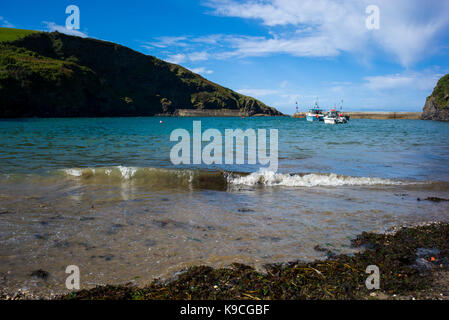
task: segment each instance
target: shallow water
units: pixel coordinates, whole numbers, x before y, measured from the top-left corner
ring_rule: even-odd
[[[82,288],[90,287],[96,284],[134,282],[141,285],[156,277],[170,277],[183,268],[195,264],[224,266],[234,262],[248,263],[260,269],[264,263],[324,258],[323,253],[314,249],[316,245],[338,252],[355,252],[349,247],[351,238],[363,231],[382,231],[397,225],[448,219],[449,204],[416,200],[432,196],[449,198],[449,144],[449,123],[409,120],[351,120],[347,125],[333,126],[287,118],[123,118],[119,119],[37,119],[0,121],[0,287],[9,291],[25,288],[44,295],[65,292],[66,266],[74,264],[80,267]],[[171,131],[179,127],[192,131],[192,120],[201,120],[203,128],[216,128],[222,131],[227,128],[279,128],[279,173],[259,171],[260,167],[247,165],[205,166],[173,166],[168,158],[173,143],[169,139]],[[46,280],[32,278],[29,273],[38,269],[49,271],[51,276]]]

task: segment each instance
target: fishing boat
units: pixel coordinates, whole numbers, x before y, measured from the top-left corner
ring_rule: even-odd
[[[342,113],[338,113],[335,109],[331,109],[324,117],[324,123],[327,124],[338,124],[347,123],[347,119],[346,118]]]
[[[341,113],[340,113],[337,119],[337,122],[340,123],[347,123],[349,121],[349,117],[345,116]]]
[[[324,115],[323,110],[322,110],[319,108],[317,103],[315,103],[315,107],[309,110],[309,111],[306,115],[307,122],[308,121],[312,122],[315,121],[323,121],[324,119]]]

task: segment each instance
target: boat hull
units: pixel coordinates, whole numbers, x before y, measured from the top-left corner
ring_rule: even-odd
[[[315,115],[307,115],[306,118],[306,120],[310,122],[319,121],[323,121],[323,117],[322,116],[318,116],[318,117]]]
[[[347,119],[344,117],[340,117],[336,118],[334,117],[324,117],[324,120],[325,124],[343,124],[347,123]]]
[[[325,116],[324,121],[324,123],[327,124],[336,124],[337,122],[335,118],[326,118]]]

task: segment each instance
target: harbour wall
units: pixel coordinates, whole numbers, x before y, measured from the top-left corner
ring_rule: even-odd
[[[422,112],[342,112],[346,115],[350,116],[351,119],[421,119]],[[306,112],[300,112],[292,115],[293,118],[306,118]]]

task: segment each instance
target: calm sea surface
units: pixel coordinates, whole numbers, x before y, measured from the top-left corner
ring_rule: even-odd
[[[383,231],[393,226],[449,219],[448,202],[435,203],[422,200],[430,196],[449,198],[449,123],[412,120],[375,120],[353,119],[348,124],[335,126],[282,117],[262,118],[134,118],[0,120],[0,290],[13,291],[22,288],[44,295],[65,292],[66,265],[80,266],[82,288],[99,284],[132,282],[141,285],[156,277],[170,277],[187,266],[198,264],[225,266],[233,262],[241,262],[260,268],[264,263],[324,258],[323,253],[314,249],[316,245],[338,252],[351,253],[350,239],[363,231]],[[218,129],[224,136],[225,129],[278,129],[279,143],[279,169],[277,173],[265,171],[257,165],[173,165],[170,160],[170,149],[177,143],[169,141],[173,129],[182,128],[192,132],[193,121],[201,121],[203,131],[210,128]],[[46,280],[32,278],[29,273],[38,269],[47,270],[51,276]]]

